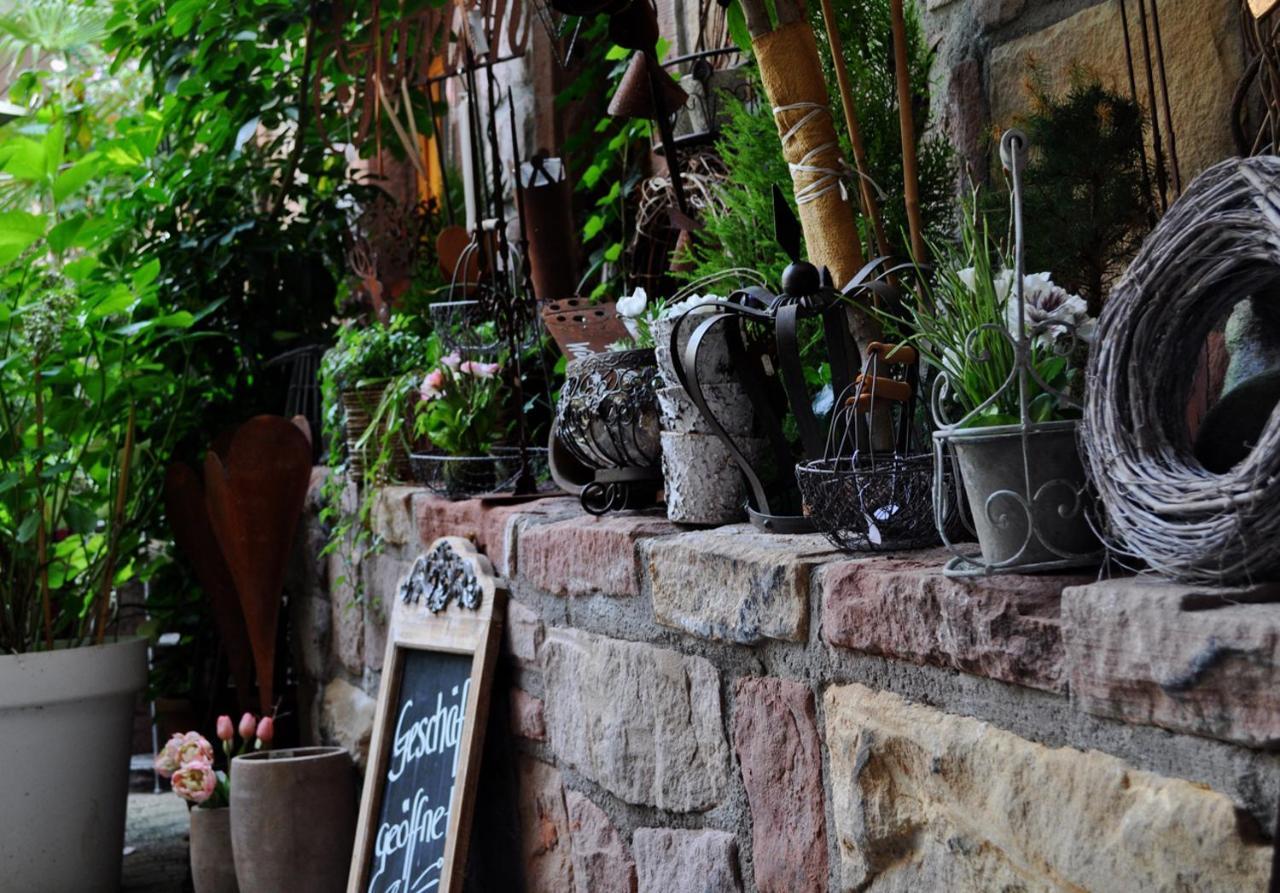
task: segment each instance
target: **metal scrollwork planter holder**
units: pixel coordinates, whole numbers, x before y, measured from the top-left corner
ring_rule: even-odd
[[[569,362],[556,416],[554,436],[578,462],[592,471],[593,480],[583,488],[579,497],[584,509],[595,516],[618,510],[643,508],[653,504],[662,482],[659,408],[656,395],[658,373],[653,349],[602,352]]]
[[[935,376],[931,391],[931,408],[934,419],[934,519],[939,536],[954,557],[945,565],[948,576],[964,576],[1047,571],[1093,566],[1101,561],[1102,551],[1089,519],[1091,499],[1077,444],[1075,420],[1032,422],[1029,404],[1033,386],[1051,394],[1060,406],[1079,410],[1078,402],[1044,382],[1032,361],[1033,340],[1046,329],[1026,326],[1023,286],[1024,265],[1021,178],[1028,140],[1022,132],[1010,129],[1001,140],[1001,158],[1012,180],[1015,241],[1013,291],[1010,298],[1017,303],[1016,336],[1002,324],[988,323],[970,332],[964,347],[967,362],[990,362],[990,351],[982,349],[984,339],[1006,339],[1015,359],[1009,373],[998,389],[961,418],[950,422],[946,409],[952,385],[945,369]],[[1018,394],[1019,420],[1016,424],[980,427],[976,422],[1001,396],[1014,390]],[[952,542],[951,519],[956,513],[979,542],[979,552]],[[1064,356],[1074,349],[1076,335],[1069,325],[1053,323],[1067,331],[1054,339],[1054,350]]]

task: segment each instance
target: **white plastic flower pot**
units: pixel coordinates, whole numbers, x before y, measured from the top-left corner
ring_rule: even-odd
[[[1,888],[34,893],[116,891],[119,887],[125,825],[134,702],[147,680],[146,640],[132,639],[116,643],[0,657],[0,799],[6,818],[0,825]]]

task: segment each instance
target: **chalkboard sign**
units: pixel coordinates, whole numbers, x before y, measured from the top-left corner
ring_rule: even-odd
[[[461,888],[492,673],[505,595],[488,562],[467,540],[445,537],[419,558],[398,592],[392,617],[348,889],[349,893],[453,893]]]

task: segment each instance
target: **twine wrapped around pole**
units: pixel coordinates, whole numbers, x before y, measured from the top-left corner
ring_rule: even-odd
[[[754,37],[752,41],[766,94],[772,106],[783,145],[784,157],[790,166],[800,219],[810,262],[829,268],[837,287],[850,280],[864,263],[848,179],[850,171],[842,154],[834,128],[826,85],[821,68],[815,38],[809,23],[799,20]],[[857,331],[859,344],[865,343],[863,332]]]
[[[1100,341],[1090,357],[1081,438],[1087,470],[1106,510],[1108,546],[1118,555],[1137,559],[1161,574],[1192,583],[1226,585],[1272,578],[1280,571],[1280,412],[1273,410],[1255,446],[1245,459],[1221,475],[1207,470],[1192,454],[1185,418],[1186,402],[1197,355],[1214,323],[1240,299],[1258,296],[1280,276],[1280,157],[1228,159],[1203,172],[1170,208],[1107,301],[1099,321]]]

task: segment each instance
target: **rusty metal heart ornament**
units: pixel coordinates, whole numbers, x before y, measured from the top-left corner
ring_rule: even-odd
[[[311,447],[307,437],[291,420],[276,416],[259,416],[239,427],[223,454],[210,451],[205,457],[205,498],[210,524],[236,588],[250,642],[258,678],[260,709],[264,714],[272,711],[275,652],[283,579],[306,498],[311,472]]]

